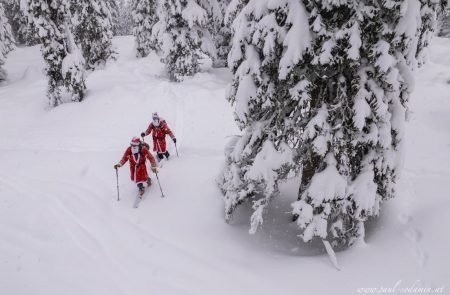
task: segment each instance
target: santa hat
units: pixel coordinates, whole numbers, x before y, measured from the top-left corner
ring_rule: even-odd
[[[130,143],[131,146],[137,146],[141,144],[141,142],[139,138],[137,137],[133,137]]]

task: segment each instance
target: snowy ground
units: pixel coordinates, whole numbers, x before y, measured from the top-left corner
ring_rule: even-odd
[[[295,237],[296,227],[289,223],[289,215],[281,213],[268,216],[262,230],[254,236],[248,235],[248,218],[243,207],[231,226],[224,223],[221,195],[214,182],[223,162],[223,148],[229,136],[237,133],[230,107],[223,96],[231,75],[225,70],[210,70],[180,84],[169,84],[162,66],[154,55],[140,61],[134,58],[132,38],[124,37],[115,40],[120,52],[119,60],[90,75],[87,82],[89,93],[84,103],[69,103],[49,110],[45,97],[46,81],[42,73],[43,64],[37,47],[16,50],[10,55],[7,65],[10,80],[0,87],[0,294],[10,295],[165,294],[354,294],[373,291],[383,293],[381,287],[396,287],[397,294],[403,294],[401,287],[445,287],[439,294],[450,294],[450,213],[450,40],[437,39],[433,45],[431,62],[418,73],[416,89],[411,101],[411,112],[407,130],[405,169],[399,185],[399,197],[386,204],[380,218],[368,225],[366,243],[337,254],[342,271],[333,268],[320,245],[305,245]],[[115,173],[112,166],[119,160],[131,137],[145,130],[153,111],[158,111],[169,123],[179,140],[180,158],[173,157],[159,172],[167,198],[161,199],[157,186],[152,187],[139,209],[131,209],[136,190],[125,167],[120,170],[121,202],[116,201]],[[274,203],[278,212],[290,211],[288,201]],[[291,198],[296,185],[290,184],[282,190]]]

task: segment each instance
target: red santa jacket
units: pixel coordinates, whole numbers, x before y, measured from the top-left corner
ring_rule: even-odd
[[[155,152],[162,153],[166,151],[166,143],[165,139],[166,135],[169,135],[172,139],[176,137],[174,135],[173,133],[168,126],[168,125],[165,120],[161,119],[160,121],[160,125],[159,126],[155,126],[152,121],[148,127],[145,133],[146,137],[147,136],[152,133],[153,143],[153,149]]]
[[[146,167],[146,160],[148,159],[150,162],[152,167],[156,167],[156,162],[154,158],[145,146],[143,146],[139,153],[133,155],[130,147],[128,147],[123,156],[120,162],[119,161],[120,165],[124,165],[128,161],[130,162],[130,166],[131,180],[137,183],[143,183],[147,181],[148,175]]]

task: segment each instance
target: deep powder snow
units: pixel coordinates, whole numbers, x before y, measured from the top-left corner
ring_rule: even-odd
[[[290,203],[294,200],[297,187],[294,180],[282,187],[283,197],[274,201],[261,229],[254,235],[248,235],[249,219],[245,206],[239,209],[231,225],[224,223],[222,196],[215,183],[224,161],[223,149],[231,136],[239,133],[233,121],[232,109],[225,99],[225,89],[232,77],[226,69],[212,70],[205,63],[203,72],[179,84],[169,83],[163,66],[155,55],[139,60],[134,57],[132,37],[115,38],[120,56],[118,61],[109,63],[105,69],[91,73],[87,80],[88,93],[85,102],[64,104],[54,109],[48,108],[45,96],[46,84],[39,47],[20,48],[11,54],[6,65],[10,80],[0,85],[0,291],[6,295],[91,294],[247,294],[359,294],[367,288],[423,286],[450,288],[448,258],[450,215],[450,100],[448,96],[450,89],[450,40],[436,39],[431,49],[431,62],[417,74],[416,89],[411,101],[407,130],[405,167],[398,188],[398,197],[384,204],[381,217],[366,224],[366,242],[337,254],[341,272],[332,267],[322,244],[303,244],[296,225],[290,223]],[[131,137],[145,130],[155,110],[168,121],[178,140],[180,158],[176,157],[173,144],[168,140],[172,157],[160,171],[160,179],[167,198],[162,199],[156,186],[152,187],[138,209],[132,209],[136,188],[130,181],[127,165],[119,170],[121,201],[117,202],[114,164],[120,159]]]

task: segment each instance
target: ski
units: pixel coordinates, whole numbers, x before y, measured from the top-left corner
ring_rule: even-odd
[[[133,206],[133,208],[138,208],[141,201],[142,201],[143,197],[143,195],[138,194],[135,199]]]
[[[161,168],[164,166],[164,165],[168,160],[164,158],[165,159],[160,159],[158,162],[158,167]]]
[[[144,193],[138,193],[136,196],[133,206],[133,208],[138,208],[141,201],[144,199],[145,195],[145,194],[147,190],[145,190]]]

